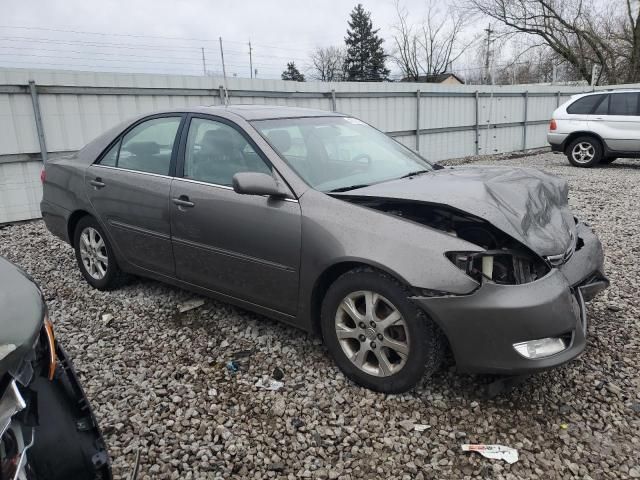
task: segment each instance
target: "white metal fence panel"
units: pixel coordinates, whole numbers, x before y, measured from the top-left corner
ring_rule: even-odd
[[[40,192],[37,163],[43,156],[39,139],[40,130],[48,153],[76,151],[102,132],[123,121],[141,113],[198,105],[221,105],[226,96],[231,104],[258,104],[285,105],[337,111],[356,116],[389,134],[434,161],[471,155],[509,152],[545,146],[546,123],[553,110],[572,95],[584,90],[580,87],[542,86],[460,86],[405,83],[357,83],[287,82],[273,80],[203,77],[14,69],[0,69],[0,223],[37,217]],[[42,119],[39,131],[35,111]]]

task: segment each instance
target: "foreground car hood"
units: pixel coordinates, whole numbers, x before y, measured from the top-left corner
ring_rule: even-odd
[[[563,179],[531,168],[487,167],[468,167],[446,168],[410,178],[400,179],[381,183],[335,195],[336,196],[382,198],[413,201],[446,206],[465,212],[485,220],[542,256],[562,254],[572,247],[575,228],[575,222],[568,206],[568,183]]]
[[[34,282],[29,279],[25,273],[2,257],[0,257],[0,376],[16,367],[27,353],[31,351],[42,326],[44,315],[44,305],[40,291]]]

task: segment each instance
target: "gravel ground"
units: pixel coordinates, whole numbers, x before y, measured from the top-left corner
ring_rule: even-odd
[[[197,309],[178,315],[176,305],[193,297],[191,293],[140,278],[119,291],[105,293],[90,289],[79,274],[71,248],[49,234],[40,221],[0,229],[0,253],[32,274],[45,291],[59,337],[74,361],[105,433],[117,480],[126,478],[138,450],[142,453],[140,479],[290,478],[562,478],[640,478],[640,382],[637,374],[640,349],[640,162],[620,160],[605,168],[575,169],[561,156],[543,154],[521,158],[482,159],[482,163],[539,167],[567,178],[571,186],[571,203],[576,214],[593,226],[604,243],[611,287],[588,306],[590,338],[586,353],[569,365],[536,376],[491,400],[484,393],[492,377],[460,375],[450,365],[410,393],[392,396],[374,393],[350,383],[335,367],[318,339],[246,311],[210,300]],[[500,443],[519,449],[520,461],[512,465],[460,451],[460,443]],[[260,390],[253,385],[264,376],[271,376],[277,366],[284,375],[284,387],[278,391]],[[253,350],[234,375],[224,365],[241,350]],[[406,430],[407,420],[432,426],[424,432]]]

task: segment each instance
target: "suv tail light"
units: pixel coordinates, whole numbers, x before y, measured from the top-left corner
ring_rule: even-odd
[[[551,119],[549,126],[549,130],[552,131],[556,130],[557,128],[557,124],[555,119]]]
[[[43,167],[40,174],[40,179],[42,184],[44,184],[46,179],[46,172],[44,167]]]

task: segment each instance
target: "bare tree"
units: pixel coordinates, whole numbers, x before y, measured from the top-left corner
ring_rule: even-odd
[[[443,9],[433,0],[427,1],[427,10],[423,19],[418,25],[410,23],[408,10],[401,5],[400,0],[396,0],[397,23],[393,27],[394,31],[393,38],[395,49],[393,58],[407,80],[418,81],[421,75],[431,75],[443,73],[450,71],[451,64],[461,56],[465,49],[471,42],[463,42],[462,35],[467,23],[468,17],[463,10],[450,7]]]
[[[583,79],[597,84],[604,82],[610,83],[633,82],[640,80],[640,13],[638,9],[638,0],[588,0],[469,0],[472,6],[479,12],[497,20],[512,30],[537,37],[563,60],[569,63]],[[591,79],[594,65],[598,66],[595,79]]]
[[[312,70],[311,77],[317,80],[330,82],[343,80],[344,74],[344,65],[345,53],[343,49],[333,46],[323,48],[318,46],[311,54]]]

